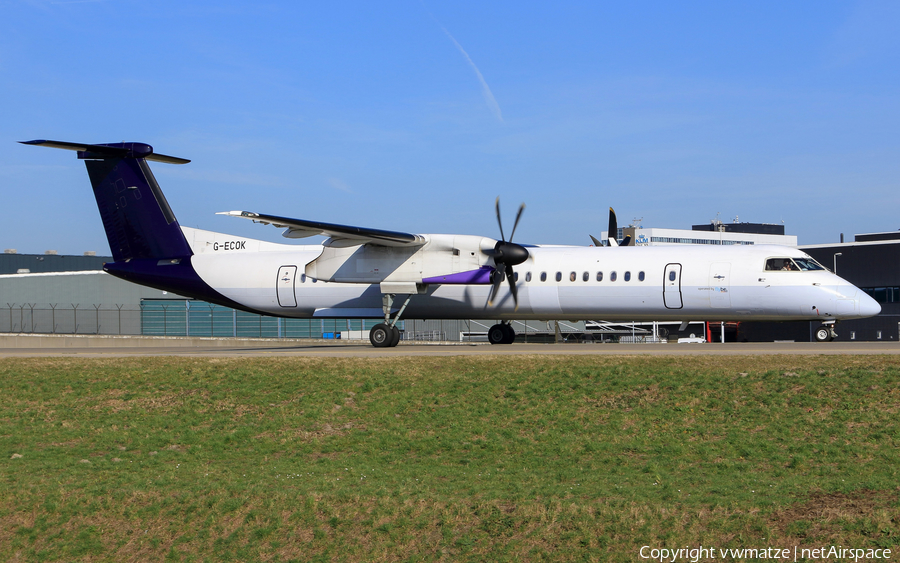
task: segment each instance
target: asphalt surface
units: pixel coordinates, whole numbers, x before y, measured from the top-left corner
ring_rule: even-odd
[[[70,337],[38,347],[16,346],[0,347],[0,358],[27,357],[74,357],[99,358],[141,356],[226,357],[375,357],[518,355],[645,355],[649,356],[720,355],[900,355],[900,342],[767,343],[639,344],[516,344],[511,345],[402,343],[395,348],[377,349],[366,343],[245,340],[193,340],[190,346],[176,339],[157,338],[151,341],[117,338],[114,346],[100,340]]]

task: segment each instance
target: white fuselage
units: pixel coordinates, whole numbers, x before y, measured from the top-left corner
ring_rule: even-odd
[[[408,319],[483,318],[497,319],[640,320],[817,320],[827,321],[874,316],[881,307],[861,290],[827,270],[797,271],[766,271],[766,260],[777,257],[808,258],[801,250],[778,246],[684,246],[674,247],[528,247],[529,259],[516,267],[519,306],[517,310],[505,281],[492,307],[488,305],[490,284],[432,283],[419,286],[422,293],[413,295],[402,317]],[[181,227],[194,252],[191,262],[198,275],[216,291],[252,310],[283,317],[319,317],[382,318],[382,288],[377,281],[379,261],[370,257],[357,259],[347,251],[329,249],[322,245],[284,245]],[[492,265],[489,257],[476,250],[491,246],[493,239],[427,234],[430,246],[453,249],[446,262],[447,274]],[[384,263],[413,280],[432,279],[429,262],[438,252],[427,247]],[[315,261],[329,252],[329,279],[352,272],[360,281],[329,282],[308,274],[316,272]],[[401,298],[394,301],[394,313],[402,304]]]

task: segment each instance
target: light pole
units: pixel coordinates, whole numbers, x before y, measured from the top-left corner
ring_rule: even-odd
[[[838,256],[842,256],[842,253],[838,252],[840,253],[835,253],[833,257],[833,273],[837,274],[836,273],[836,259]]]

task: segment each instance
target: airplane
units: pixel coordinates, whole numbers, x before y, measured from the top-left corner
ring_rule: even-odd
[[[186,164],[189,160],[156,153],[151,145],[136,142],[96,144],[35,140],[21,143],[75,151],[85,163],[114,261],[103,265],[106,272],[127,281],[253,313],[290,318],[384,318],[369,333],[373,347],[396,347],[401,337],[397,322],[402,319],[498,318],[487,334],[491,344],[510,344],[516,339],[511,320],[681,321],[684,328],[691,321],[822,321],[814,336],[819,341],[833,340],[837,321],[875,316],[882,310],[875,300],[798,249],[773,245],[635,247],[615,244],[614,212],[610,217],[609,244],[601,247],[524,245],[511,242],[525,206],[520,206],[508,241],[503,230],[498,197],[496,209],[501,239],[461,234],[416,234],[311,221],[245,211],[230,211],[223,214],[285,229],[282,235],[290,240],[323,234],[329,238],[316,245],[281,244],[180,226],[147,162]]]

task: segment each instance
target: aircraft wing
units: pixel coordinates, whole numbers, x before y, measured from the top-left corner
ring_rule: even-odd
[[[427,239],[420,235],[375,229],[288,218],[245,211],[218,212],[217,214],[246,218],[258,223],[269,224],[279,228],[287,228],[283,235],[288,238],[302,238],[319,235],[332,237],[325,243],[329,246],[344,247],[368,244],[397,247],[412,247],[424,245]]]

